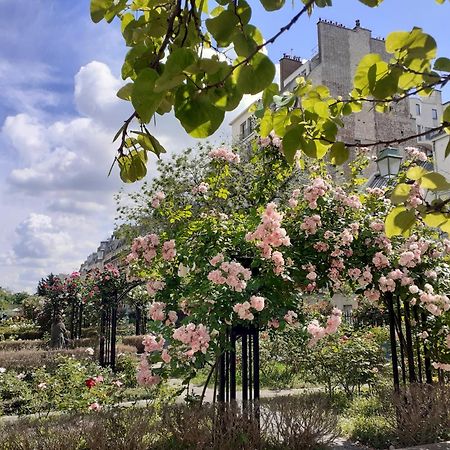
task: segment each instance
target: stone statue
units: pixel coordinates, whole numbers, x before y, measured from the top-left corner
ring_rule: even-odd
[[[64,348],[66,345],[66,336],[67,331],[63,322],[61,314],[57,314],[54,318],[52,322],[51,331],[51,347],[58,349]]]

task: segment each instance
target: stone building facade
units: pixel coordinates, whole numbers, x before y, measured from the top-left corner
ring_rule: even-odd
[[[309,60],[305,61],[296,58],[293,62],[291,57],[285,55],[280,61],[280,71],[282,75],[280,82],[282,90],[291,90],[295,85],[295,79],[300,76],[308,78],[315,84],[323,84],[329,88],[332,96],[341,96],[346,98],[353,89],[353,77],[359,62],[367,53],[379,53],[385,61],[389,61],[390,55],[386,53],[384,39],[373,37],[371,31],[362,27],[357,20],[354,28],[348,28],[340,24],[328,21],[320,20],[317,25],[318,39],[318,53]],[[345,126],[339,133],[339,139],[349,143],[358,143],[367,144],[415,134],[416,130],[415,121],[410,112],[410,105],[408,101],[403,101],[392,105],[390,112],[386,113],[379,113],[370,105],[365,105],[362,112],[345,117],[344,122]]]

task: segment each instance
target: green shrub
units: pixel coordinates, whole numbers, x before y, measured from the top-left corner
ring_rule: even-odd
[[[386,418],[379,416],[373,416],[369,417],[359,416],[352,420],[350,435],[350,438],[363,444],[368,445],[377,449],[387,449],[394,440],[394,431],[390,422]]]
[[[356,393],[360,393],[362,386],[367,385],[372,386],[376,383],[385,362],[384,351],[382,347],[374,338],[373,329],[345,334],[336,334],[325,339],[306,354],[306,365],[309,381],[324,385],[330,396],[338,388],[342,389],[350,398]]]
[[[123,353],[118,356],[116,362],[116,371],[120,376],[126,388],[135,387],[137,384],[136,375],[138,360],[135,355],[127,354]]]

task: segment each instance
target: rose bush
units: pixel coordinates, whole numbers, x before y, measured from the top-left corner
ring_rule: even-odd
[[[426,339],[436,367],[446,368],[445,362],[450,360],[447,326],[450,302],[447,296],[449,279],[448,253],[450,248],[449,241],[436,239],[431,230],[418,227],[413,235],[388,238],[384,231],[384,218],[392,207],[381,189],[357,189],[362,183],[357,172],[365,165],[358,159],[350,167],[351,181],[336,186],[324,163],[309,167],[307,171],[286,164],[279,141],[271,138],[241,155],[225,148],[204,152],[194,166],[186,158],[162,168],[160,177],[151,188],[145,187],[140,199],[150,203],[140,217],[138,207],[127,212],[137,225],[152,232],[134,239],[128,257],[129,279],[144,282],[153,301],[150,311],[152,333],[144,340],[146,353],[141,360],[138,377],[142,384],[157,384],[162,377],[183,373],[190,376],[207,362],[214,361],[223,350],[221,339],[227,329],[232,325],[256,326],[261,330],[300,326],[312,345],[338,330],[342,313],[335,308],[327,318],[304,324],[302,303],[310,294],[333,293],[350,289],[372,302],[385,302],[391,293],[426,315],[424,320],[413,322],[414,332]],[[174,183],[173,176],[183,171],[188,172]]]

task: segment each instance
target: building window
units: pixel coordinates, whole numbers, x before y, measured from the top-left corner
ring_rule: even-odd
[[[416,104],[416,115],[419,116],[421,115],[421,106],[420,104]]]
[[[432,118],[433,120],[437,120],[438,118],[437,109],[432,109]]]
[[[240,138],[243,139],[244,139],[249,136],[252,132],[254,128],[253,122],[252,118],[249,118],[240,124]]]
[[[417,134],[420,134],[422,132],[422,128],[421,125],[417,125]],[[422,136],[418,136],[417,139],[419,141],[423,140],[422,139]]]

